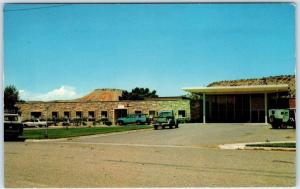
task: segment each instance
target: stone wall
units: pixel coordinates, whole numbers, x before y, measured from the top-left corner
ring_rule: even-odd
[[[178,110],[185,110],[186,114],[186,118],[190,119],[191,115],[190,106],[190,100],[186,99],[178,99],[174,100],[161,100],[139,101],[126,101],[94,102],[37,102],[21,103],[17,105],[20,108],[22,120],[26,120],[31,119],[31,112],[41,112],[41,119],[52,118],[52,112],[58,112],[59,119],[64,117],[64,112],[70,112],[71,119],[76,118],[76,111],[81,111],[83,115],[83,118],[88,118],[88,111],[94,111],[95,117],[98,121],[101,117],[101,111],[107,111],[109,119],[114,122],[115,120],[114,113],[116,109],[127,109],[127,113],[130,114],[135,113],[135,111],[140,111],[144,114],[149,114],[149,111],[153,111],[157,112],[163,110],[174,110],[177,117],[178,117]]]

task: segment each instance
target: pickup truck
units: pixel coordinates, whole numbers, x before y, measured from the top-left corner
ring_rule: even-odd
[[[145,124],[149,124],[150,122],[150,120],[146,115],[142,114],[130,114],[125,117],[122,117],[117,119],[117,123],[120,125],[129,124],[138,124],[136,125]]]
[[[295,109],[270,109],[269,112],[269,122],[272,126],[273,129],[279,129],[277,128],[285,129],[289,126],[291,126],[295,129],[296,128],[296,124]]]
[[[175,117],[174,111],[172,110],[164,110],[166,111],[161,111],[159,112],[157,117],[154,117],[153,122],[155,131],[156,130],[157,130],[159,126],[163,128],[163,130],[166,126],[172,129],[174,125],[176,129],[177,127],[178,129],[178,121]]]
[[[23,124],[22,124],[19,116],[17,115],[19,114],[4,114],[4,137],[5,139],[10,138],[18,138],[21,134],[22,136],[23,130]]]
[[[24,127],[44,127],[42,126],[46,127],[47,126],[47,122],[45,121],[41,121],[38,119],[33,119],[33,120],[22,123],[24,124]]]

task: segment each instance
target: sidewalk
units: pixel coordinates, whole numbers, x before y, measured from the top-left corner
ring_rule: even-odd
[[[226,144],[222,144],[217,146],[221,149],[228,150],[269,150],[286,151],[296,151],[296,148],[292,148],[274,147],[253,147],[247,146],[245,145],[252,144],[257,144],[274,143],[296,143],[296,141],[274,141],[270,142],[260,142],[244,143]]]

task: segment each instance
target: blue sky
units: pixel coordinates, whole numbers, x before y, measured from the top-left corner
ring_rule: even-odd
[[[250,78],[295,73],[295,7],[291,4],[286,3],[270,4],[264,4],[76,4],[53,7],[57,4],[6,4],[4,8],[4,85],[14,84],[21,92],[21,97],[26,100],[39,100],[70,99],[84,95],[97,88],[117,88],[129,90],[135,87],[146,87],[157,90],[159,96],[172,96],[185,94],[181,87],[198,86],[205,86],[211,82],[223,80]]]

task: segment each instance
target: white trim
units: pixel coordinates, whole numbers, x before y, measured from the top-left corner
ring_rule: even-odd
[[[278,85],[262,85],[242,86],[228,86],[208,87],[191,87],[181,88],[185,91],[198,94],[204,93],[209,94],[243,94],[264,93],[283,92],[287,92],[288,90],[288,85],[286,84],[282,84]]]

